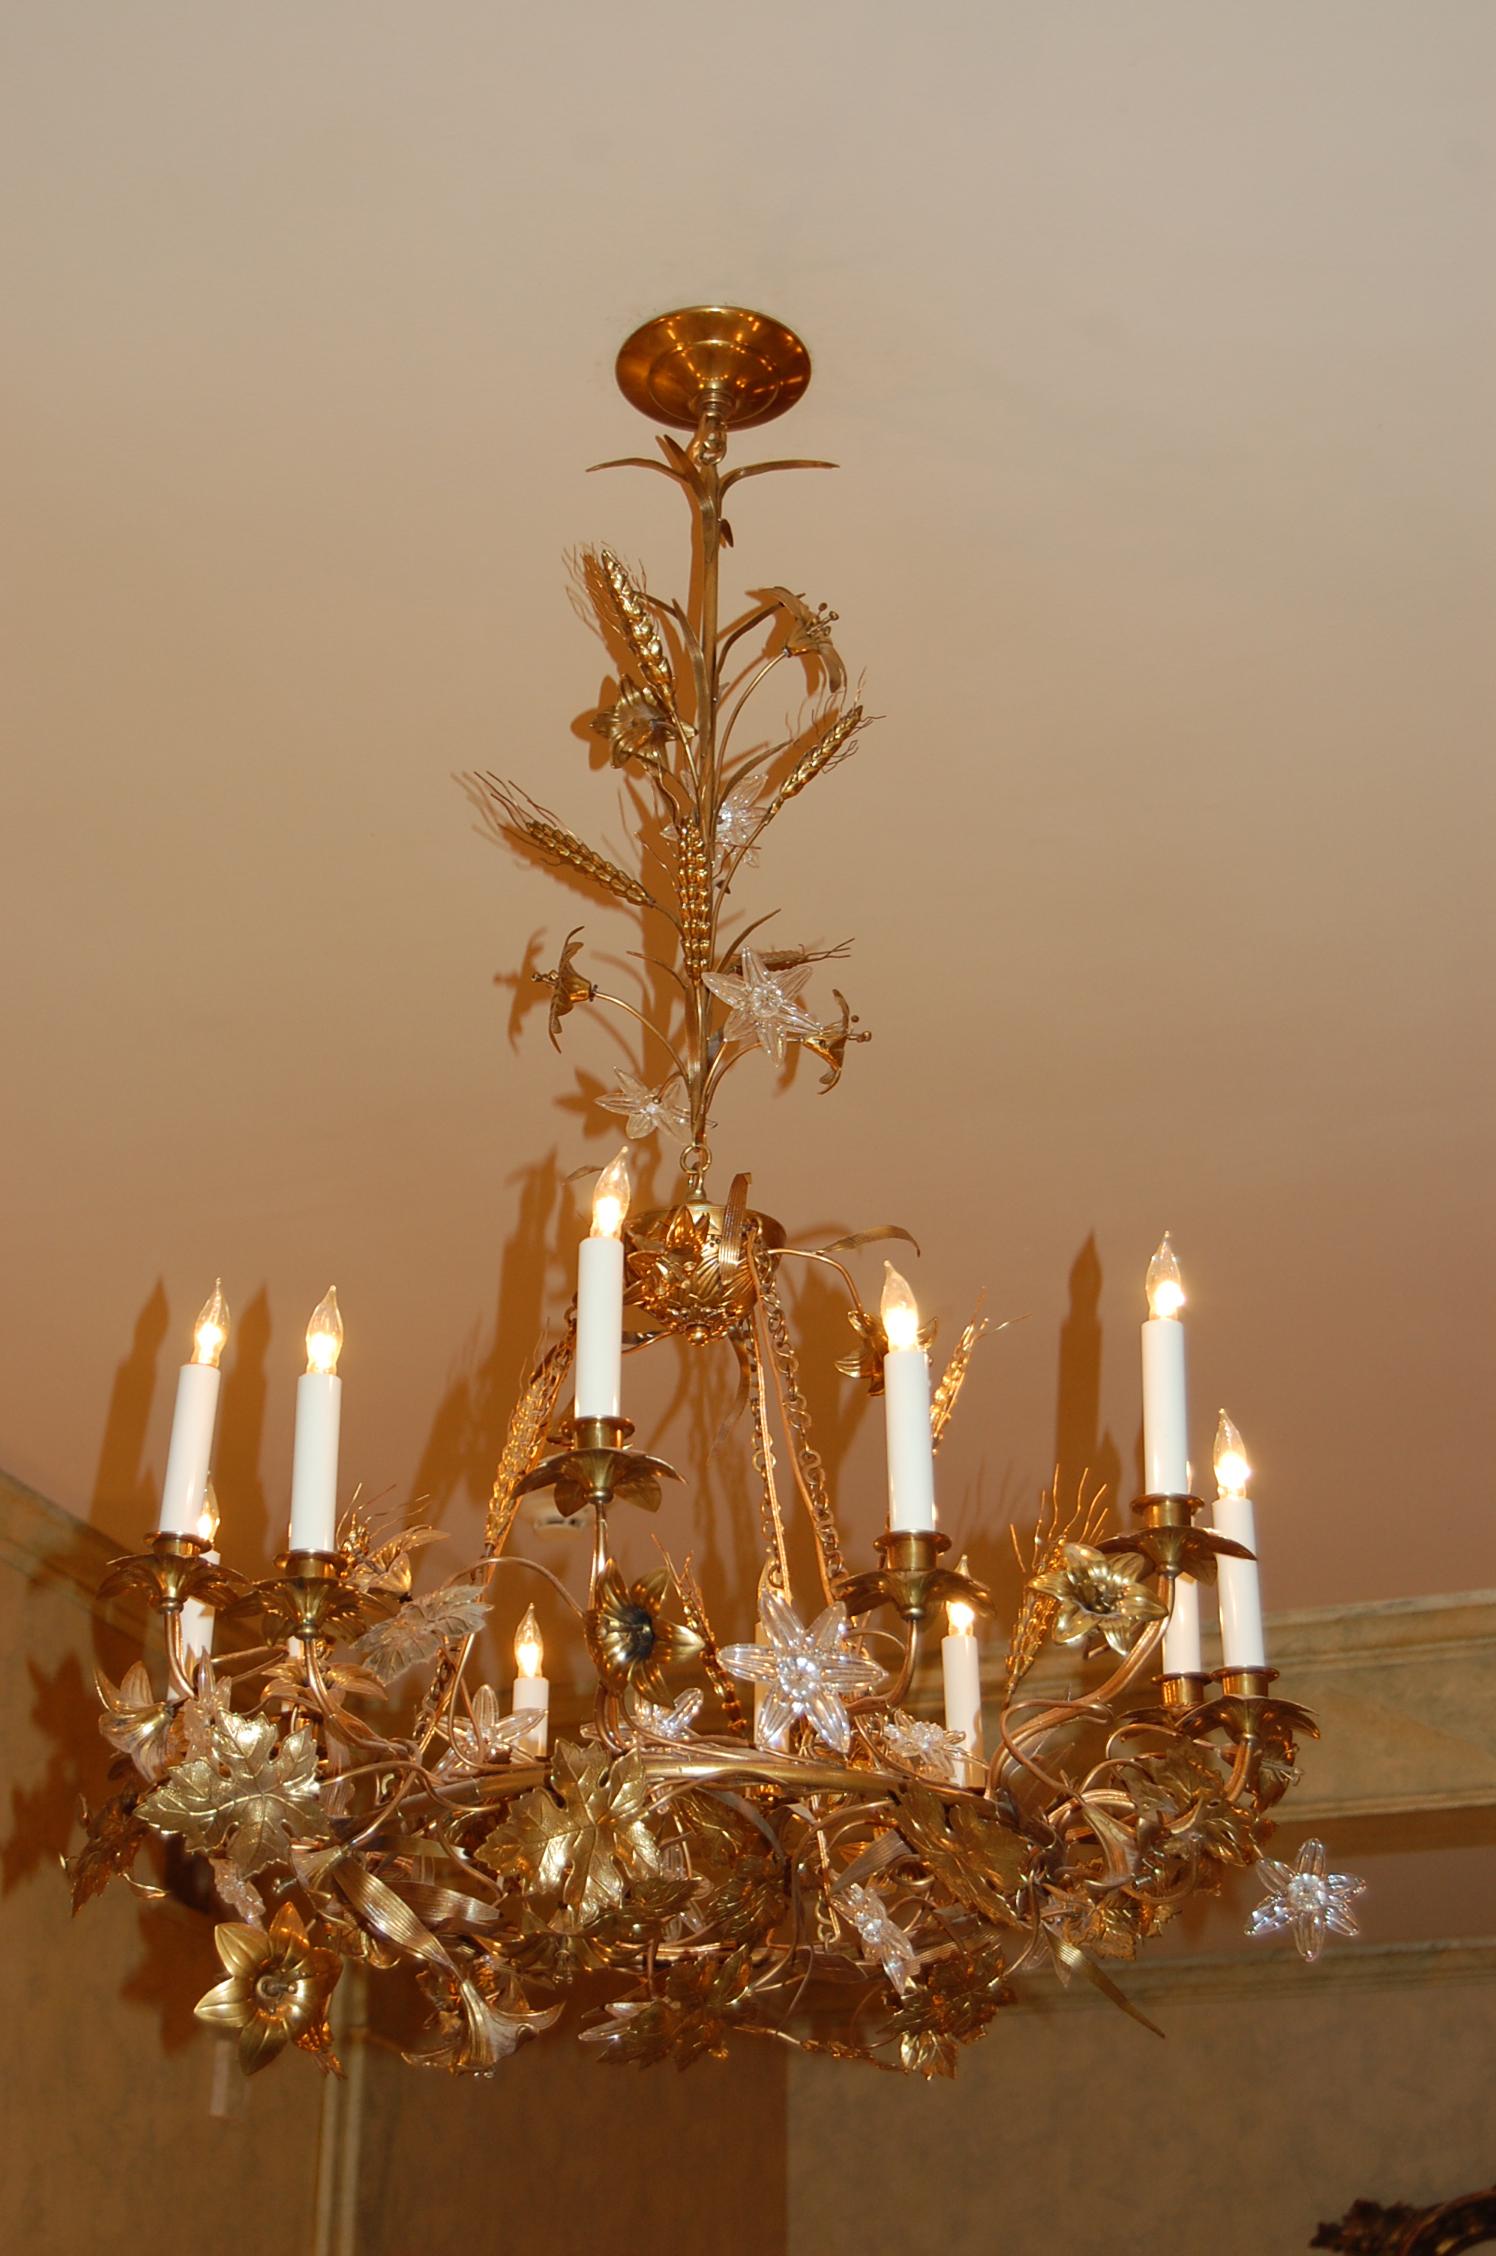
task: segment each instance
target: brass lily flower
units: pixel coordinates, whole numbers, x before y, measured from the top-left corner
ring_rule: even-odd
[[[1082,1645],[1087,1654],[1099,1650],[1102,1642],[1120,1655],[1128,1654],[1147,1624],[1163,1618],[1167,1608],[1136,1577],[1142,1561],[1132,1554],[1108,1556],[1086,1544],[1066,1543],[1057,1564],[1031,1579],[1028,1588],[1056,1600],[1057,1611],[1052,1634],[1061,1643]]]
[[[849,1045],[868,1041],[872,1038],[870,1029],[858,1030],[860,1023],[856,1014],[852,1012],[846,998],[839,990],[832,989],[840,1014],[839,1023],[824,1025],[816,1035],[805,1037],[802,1046],[820,1057],[829,1068],[817,1086],[823,1094],[835,1087],[843,1071],[846,1050]]]
[[[870,1398],[876,1398],[884,1393],[884,1360],[888,1350],[887,1337],[878,1311],[864,1308],[860,1306],[847,1310],[848,1320],[859,1342],[856,1352],[837,1360],[835,1367],[840,1374],[867,1381]],[[936,1337],[937,1324],[932,1320],[921,1325],[917,1336],[919,1346],[928,1349]]]
[[[580,1001],[591,1001],[597,993],[595,985],[573,971],[572,965],[579,948],[582,926],[568,933],[557,965],[552,970],[531,972],[532,982],[551,988],[551,999],[548,1015],[548,1033],[553,1046],[559,1050],[559,1030],[562,1021]]]
[[[589,725],[593,732],[608,741],[611,764],[617,769],[633,759],[646,768],[657,770],[662,766],[662,750],[673,734],[670,718],[654,698],[629,680],[624,682],[614,703],[597,711]]]
[[[234,1923],[219,1924],[213,1939],[228,1977],[197,2002],[196,2017],[211,2025],[239,2030],[239,2065],[247,2076],[269,2064],[289,2042],[332,2061],[326,2006],[342,1968],[337,1954],[312,1944],[295,1905],[286,1902],[275,1914],[268,1931]]]
[[[667,1619],[661,1608],[671,1579],[663,1569],[626,1586],[617,1567],[611,1564],[599,1582],[597,1600],[586,1616],[585,1627],[589,1649],[603,1681],[615,1692],[630,1687],[669,1706],[663,1672],[667,1666],[698,1653],[702,1641],[695,1631]]]

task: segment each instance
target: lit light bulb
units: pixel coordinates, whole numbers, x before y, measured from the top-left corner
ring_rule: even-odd
[[[198,1519],[196,1531],[198,1538],[211,1548],[216,1539],[220,1524],[220,1513],[214,1485],[210,1477],[206,1483],[203,1503]]]
[[[538,1620],[532,1603],[527,1609],[516,1631],[514,1648],[517,1671],[521,1678],[533,1680],[540,1678],[543,1659],[543,1644]]]
[[[1222,1495],[1242,1499],[1246,1497],[1251,1468],[1246,1457],[1241,1434],[1223,1408],[1220,1412],[1214,1446],[1213,1463],[1218,1488]]]
[[[344,1338],[344,1328],[337,1300],[336,1287],[331,1287],[312,1313],[306,1336],[308,1374],[331,1375],[335,1373]]]
[[[1169,1234],[1166,1232],[1149,1265],[1146,1277],[1146,1291],[1150,1316],[1156,1318],[1177,1318],[1186,1298],[1178,1261],[1171,1244]]]
[[[919,1310],[908,1281],[885,1260],[885,1280],[880,1303],[881,1321],[889,1350],[901,1350],[916,1346],[919,1338]]]
[[[628,1168],[628,1150],[625,1146],[600,1174],[594,1191],[592,1235],[617,1239],[628,1210],[632,1188]]]
[[[221,1289],[221,1279],[216,1279],[213,1291],[196,1320],[192,1361],[197,1365],[217,1368],[229,1332],[229,1311]]]
[[[958,1598],[952,1598],[946,1603],[947,1626],[950,1635],[972,1636],[975,1626],[975,1609],[970,1603]],[[970,1576],[969,1558],[964,1553],[958,1564],[957,1572],[963,1576]]]

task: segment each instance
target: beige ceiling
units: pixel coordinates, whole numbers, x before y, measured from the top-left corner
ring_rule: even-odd
[[[301,1329],[330,1278],[347,1314],[344,1474],[468,1530],[527,1349],[564,1302],[580,1193],[563,1179],[617,1140],[587,1097],[625,1057],[579,1015],[557,1060],[513,975],[584,920],[589,947],[622,957],[638,934],[485,836],[456,777],[497,766],[616,850],[626,839],[613,783],[578,732],[601,666],[569,599],[567,548],[599,535],[678,585],[685,517],[666,482],[584,469],[649,439],[611,384],[612,352],[639,318],[702,296],[759,304],[802,329],[816,361],[806,404],[765,440],[843,467],[743,489],[734,589],[781,580],[837,605],[842,646],[881,720],[859,759],[785,814],[750,893],[796,937],[859,942],[838,980],[875,1034],[831,1097],[745,1069],[718,1110],[717,1151],[803,1237],[898,1219],[921,1238],[918,1287],[951,1338],[981,1290],[1015,1328],[986,1344],[941,1466],[945,1520],[991,1566],[1055,1462],[1133,1472],[1142,1268],[1166,1224],[1187,1267],[1198,1457],[1225,1400],[1254,1452],[1272,1607],[1493,1582],[1489,1511],[1493,450],[1496,14],[1482,2],[767,7],[725,18],[675,6],[48,4],[4,27],[3,232],[11,622],[3,837],[8,1098],[0,1462],[120,1534],[150,1513],[187,1327],[218,1271],[237,1316],[220,1449],[229,1550],[252,1557],[281,1527]],[[829,1368],[842,1319],[822,1294],[805,1308],[808,1372],[860,1552],[878,1517],[877,1428]],[[723,1471],[697,1497],[696,1541],[719,1588],[752,1566]],[[630,1404],[652,1436],[661,1391],[630,1372]]]

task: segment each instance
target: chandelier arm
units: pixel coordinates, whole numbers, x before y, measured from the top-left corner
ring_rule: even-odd
[[[775,616],[780,607],[777,602],[757,606],[747,618],[735,626],[724,631],[718,641],[719,675],[721,663],[738,640]]]
[[[626,1000],[597,987],[590,999],[595,1002],[607,1003],[625,1013],[656,1039],[666,1051],[684,1087],[690,1089],[689,1075],[674,1046],[660,1028]]]
[[[1063,1781],[1055,1777],[1032,1757],[1010,1731],[1010,1710],[1006,1710],[999,1716],[999,1732],[1003,1749],[1012,1763],[1027,1772],[1052,1794],[1065,1798],[1069,1796],[1069,1789]],[[997,1774],[1001,1759],[999,1755],[989,1769],[989,1791],[998,1784]]]
[[[790,653],[786,650],[780,650],[763,659],[738,695],[730,713],[723,725],[715,747],[719,761],[726,751],[735,727],[747,704],[763,681]],[[745,847],[734,859],[733,869],[742,858]],[[760,835],[764,826],[762,822],[754,834],[755,838]],[[750,762],[744,772],[752,772]]]

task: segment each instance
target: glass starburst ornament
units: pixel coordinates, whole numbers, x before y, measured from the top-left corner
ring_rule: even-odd
[[[839,1602],[828,1606],[807,1629],[787,1601],[772,1591],[765,1593],[760,1612],[766,1643],[726,1645],[719,1656],[729,1674],[763,1687],[755,1729],[756,1744],[767,1750],[783,1749],[792,1724],[803,1717],[826,1744],[845,1754],[851,1745],[851,1725],[845,1700],[874,1691],[883,1681],[884,1671],[848,1643],[846,1608]]]
[[[703,983],[713,995],[730,1007],[723,1034],[726,1040],[760,1044],[778,1065],[784,1063],[789,1042],[820,1033],[820,1022],[796,1000],[809,975],[809,967],[804,965],[773,971],[751,948],[741,950],[741,975],[707,972]]]
[[[629,1139],[637,1141],[658,1132],[668,1140],[679,1143],[689,1143],[692,1134],[690,1112],[679,1099],[671,1095],[669,1083],[657,1090],[652,1090],[643,1082],[627,1072],[616,1070],[616,1090],[597,1099],[599,1108],[625,1117]]]
[[[882,1897],[871,1887],[855,1883],[843,1889],[841,1900],[855,1927],[868,1957],[878,1962],[897,1993],[903,1997],[918,1978],[918,1955],[906,1932],[890,1914]]]
[[[911,1717],[902,1711],[896,1711],[883,1720],[878,1736],[883,1749],[897,1762],[944,1782],[964,1783],[964,1763],[967,1747],[963,1732],[949,1730],[932,1720]]]
[[[764,810],[751,784],[746,780],[737,784],[726,794],[717,811],[715,875],[719,880],[728,875],[740,861],[748,866],[757,865],[759,857],[753,843],[764,826]]]
[[[1300,1955],[1311,1964],[1318,1958],[1330,1934],[1353,1938],[1360,1930],[1350,1907],[1365,1891],[1367,1883],[1356,1875],[1328,1872],[1326,1845],[1315,1839],[1304,1841],[1294,1867],[1273,1859],[1262,1859],[1255,1868],[1267,1893],[1264,1901],[1253,1908],[1245,1932],[1252,1937],[1291,1932]]]
[[[671,1706],[667,1707],[642,1697],[635,1701],[632,1719],[640,1732],[652,1737],[678,1743],[690,1737],[703,1703],[703,1693],[698,1689],[693,1688],[681,1694]]]

